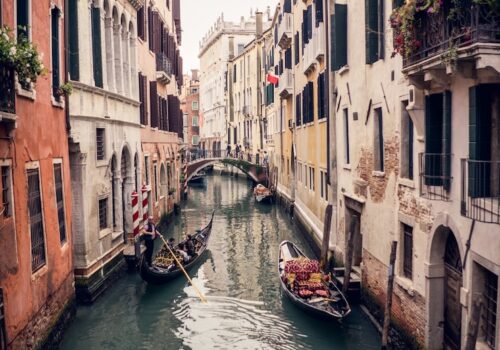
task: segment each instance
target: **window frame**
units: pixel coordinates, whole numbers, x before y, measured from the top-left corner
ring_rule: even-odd
[[[61,22],[63,18],[63,13],[61,9],[56,5],[52,3],[50,11],[50,30],[51,34],[50,47],[50,64],[52,69],[51,76],[52,92],[53,104],[63,103],[64,99],[60,96],[56,96],[56,90],[61,86],[62,76],[63,70],[61,69],[63,60],[62,61],[61,48]],[[58,30],[57,35],[58,35],[57,40],[58,45],[57,52],[57,59],[58,71],[59,72],[55,73],[54,61],[54,49],[53,45],[54,43],[53,20],[54,10],[58,10],[57,26]],[[54,80],[54,75],[57,74],[58,81],[56,83]]]
[[[110,208],[109,207],[109,196],[98,197],[98,219],[99,231],[101,232],[110,228],[109,221],[109,217],[108,213]],[[104,200],[106,204],[104,212],[105,216],[105,225],[104,228],[101,224],[101,202],[103,202]]]
[[[373,109],[374,118],[373,132],[374,138],[373,145],[374,143],[374,171],[383,172],[385,171],[384,157],[385,157],[384,143],[383,122],[383,112],[382,107],[378,107]],[[377,164],[377,158],[375,155],[375,153],[378,153],[380,164]]]
[[[14,208],[13,185],[13,173],[12,164],[10,160],[2,160],[0,163],[0,175],[2,183],[2,207],[4,211],[1,214],[4,219],[12,218],[14,215]],[[8,209],[6,214],[5,209],[4,203],[5,205],[4,196],[5,190],[3,182],[3,169],[8,167],[8,176],[7,174],[8,187],[7,194],[8,198]]]
[[[32,39],[32,29],[31,31],[32,25],[32,17],[33,19],[32,12],[32,0],[25,0],[27,1],[28,9],[27,8],[28,16],[28,30],[27,28],[28,34],[28,39],[31,43]],[[20,0],[15,0],[14,5],[14,28],[16,41],[19,35],[18,28],[18,1]]]
[[[192,101],[191,105],[191,109],[194,111],[198,111],[199,109],[199,101],[195,100],[197,101]]]
[[[64,186],[65,182],[64,181],[65,177],[64,176],[64,164],[62,159],[54,159],[53,162],[54,187],[54,194],[56,205],[56,214],[58,219],[59,227],[60,240],[62,247],[68,242],[67,225],[68,221],[66,217],[67,212],[66,211],[66,195]],[[61,182],[62,202],[62,206],[64,221],[64,239],[62,238],[62,234],[60,228],[59,216],[59,212],[57,196],[57,191],[56,176],[55,174],[56,170],[56,166],[60,166],[61,176]]]
[[[343,108],[344,129],[344,161],[345,165],[350,165],[351,163],[350,148],[350,143],[349,122],[349,109],[347,108]]]
[[[401,254],[402,252],[401,263],[401,276],[409,280],[413,281],[414,271],[413,254],[414,256],[414,227],[405,223],[401,223],[401,231],[402,247]],[[408,247],[407,243],[408,244],[412,245],[411,246],[411,251],[409,252],[407,251]],[[410,244],[407,239],[411,238]]]
[[[106,128],[97,126],[96,129],[96,160],[97,162],[101,162],[106,160]],[[103,153],[102,158],[100,158],[99,153],[99,149],[98,151],[99,146],[98,133],[101,129],[103,133],[102,138],[102,143]]]

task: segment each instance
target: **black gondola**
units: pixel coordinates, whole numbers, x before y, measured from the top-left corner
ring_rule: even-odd
[[[302,298],[287,286],[285,272],[285,265],[287,261],[300,258],[307,258],[296,245],[288,241],[284,241],[280,245],[278,268],[281,286],[284,292],[293,303],[300,308],[314,315],[330,319],[335,319],[339,320],[347,316],[351,311],[349,304],[344,296],[334,283],[330,281],[327,285],[324,281],[328,296],[326,297],[320,297]]]
[[[164,268],[156,265],[155,261],[161,256],[169,254],[168,250],[164,245],[154,257],[152,266],[148,266],[144,254],[141,256],[140,269],[140,276],[145,281],[152,284],[163,284],[183,274],[183,273],[175,263],[171,268]],[[197,231],[196,233],[192,235],[192,239],[198,242],[196,249],[196,256],[190,260],[187,264],[183,265],[183,268],[187,271],[193,267],[200,259],[206,251],[208,242],[211,234],[214,215],[215,211],[212,214],[210,222],[202,229]]]
[[[190,184],[203,184],[205,179],[206,175],[204,172],[200,172],[196,174],[192,176],[192,178],[187,182]]]

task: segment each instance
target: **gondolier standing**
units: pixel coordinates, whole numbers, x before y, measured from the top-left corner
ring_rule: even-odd
[[[152,265],[152,259],[154,248],[154,241],[157,236],[157,231],[153,221],[153,216],[149,216],[148,221],[148,222],[144,227],[142,234],[142,239],[144,240],[146,249],[145,254],[146,261],[149,267]]]

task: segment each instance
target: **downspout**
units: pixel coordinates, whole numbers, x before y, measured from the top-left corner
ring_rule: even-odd
[[[64,83],[67,84],[68,82],[69,54],[68,52],[69,44],[69,39],[68,20],[69,16],[68,11],[69,6],[68,3],[69,0],[65,0],[64,3],[64,45],[63,49],[64,57],[64,62],[65,66],[63,71],[64,73]],[[66,128],[68,139],[71,129],[70,117],[69,104],[69,98],[68,94],[65,94],[65,114]]]
[[[327,177],[329,189],[328,203],[336,207],[337,195],[337,181],[338,177],[337,170],[337,157],[335,144],[336,136],[336,107],[337,91],[335,78],[335,74],[331,69],[330,44],[331,22],[330,24],[331,8],[335,6],[335,0],[325,0],[326,4],[325,28],[326,45],[326,76],[325,89],[327,96],[326,102],[327,104],[326,108],[329,113],[327,120],[327,156],[328,160],[327,169]],[[334,223],[336,226],[336,218],[334,218]]]

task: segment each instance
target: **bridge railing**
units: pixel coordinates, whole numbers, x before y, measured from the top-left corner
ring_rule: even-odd
[[[190,152],[186,153],[186,159],[187,163],[203,159],[224,158],[230,158],[243,160],[253,164],[259,165],[265,167],[268,165],[267,157],[263,156],[264,155],[246,153],[242,151],[238,152],[234,150],[229,152],[225,150],[214,150],[216,151],[208,150],[200,150],[196,152]]]

